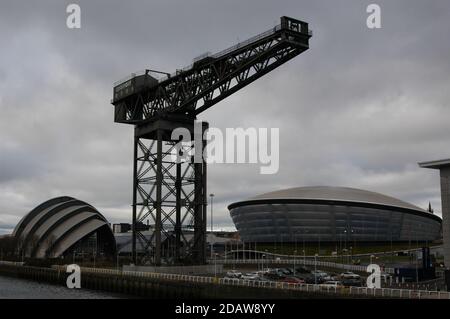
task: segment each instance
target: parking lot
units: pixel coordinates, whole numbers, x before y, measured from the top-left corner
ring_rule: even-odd
[[[296,266],[298,267],[266,268],[261,270],[243,269],[231,269],[224,274],[224,278],[232,278],[257,281],[270,281],[299,284],[315,284],[327,287],[364,287],[366,282],[366,277],[364,277],[351,271],[337,272],[326,271],[318,269],[313,269],[303,266]]]

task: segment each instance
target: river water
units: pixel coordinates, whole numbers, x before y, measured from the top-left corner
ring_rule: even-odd
[[[54,285],[21,279],[3,276],[0,276],[0,299],[77,299],[108,299],[127,298],[128,296],[106,292],[94,291],[81,288],[82,289],[68,289],[67,287]]]

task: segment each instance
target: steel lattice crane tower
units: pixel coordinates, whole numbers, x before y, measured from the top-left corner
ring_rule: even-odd
[[[189,264],[202,264],[206,262],[206,238],[207,168],[205,162],[186,161],[182,162],[173,160],[171,155],[178,140],[172,140],[171,133],[176,128],[185,128],[194,134],[194,123],[197,115],[308,49],[312,33],[308,27],[308,23],[283,16],[280,24],[267,31],[216,54],[206,54],[193,60],[193,64],[171,75],[166,73],[162,79],[157,79],[149,74],[156,71],[146,70],[141,73],[135,73],[126,79],[115,83],[112,102],[115,114],[115,122],[135,125],[134,148],[132,243],[133,262],[138,263],[149,263],[160,265],[162,261]],[[205,140],[196,147],[205,148]],[[203,123],[202,132],[207,129],[207,124]],[[137,254],[138,245],[143,254]]]

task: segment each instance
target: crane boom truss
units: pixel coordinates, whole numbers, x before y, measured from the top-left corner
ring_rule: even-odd
[[[132,124],[139,124],[160,115],[170,113],[181,113],[195,118],[200,113],[286,62],[308,49],[311,33],[307,23],[283,16],[279,25],[257,36],[214,55],[208,55],[196,61],[190,66],[170,76],[150,85],[127,97],[113,100],[113,103],[116,107],[116,122]]]

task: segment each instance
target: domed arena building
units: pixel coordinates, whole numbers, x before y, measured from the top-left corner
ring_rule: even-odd
[[[12,235],[16,238],[18,252],[24,257],[31,258],[56,258],[68,256],[75,252],[79,253],[83,252],[93,252],[98,255],[111,256],[115,254],[116,250],[116,244],[113,234],[105,217],[92,206],[87,203],[71,197],[65,196],[49,200],[39,205],[26,215],[22,219],[16,226]]]
[[[378,193],[354,188],[322,186],[292,188],[263,194],[243,201],[233,203],[228,206],[232,219],[241,237],[244,242],[264,242],[268,243],[304,241],[309,242],[338,242],[344,240],[359,242],[382,242],[433,241],[441,238],[441,218],[432,213],[413,205],[395,198]]]

